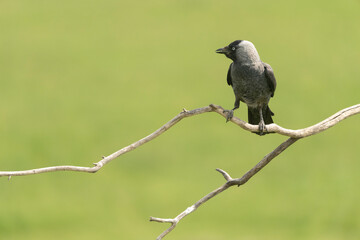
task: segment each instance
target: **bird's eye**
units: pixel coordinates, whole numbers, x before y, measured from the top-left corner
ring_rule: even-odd
[[[235,51],[236,48],[234,47],[232,47],[232,51]]]

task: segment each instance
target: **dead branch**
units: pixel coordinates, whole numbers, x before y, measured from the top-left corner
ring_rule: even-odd
[[[227,182],[208,194],[174,218],[169,219],[151,217],[149,221],[154,221],[164,223],[171,223],[171,226],[158,236],[157,240],[160,240],[173,230],[181,219],[193,212],[204,203],[231,187],[235,185],[239,186],[244,184],[252,177],[269,163],[273,159],[298,140],[321,132],[335,125],[341,121],[360,112],[360,104],[342,110],[338,112],[326,119],[312,126],[303,129],[293,130],[284,128],[275,124],[270,124],[266,126],[268,132],[272,132],[291,137],[265,156],[262,160],[240,178],[233,179],[228,173],[220,169],[216,170],[221,173]],[[215,112],[226,118],[223,107],[212,104],[205,107],[192,110],[183,109],[183,111],[157,130],[149,135],[117,151],[94,164],[94,167],[68,166],[57,166],[18,171],[0,171],[0,176],[8,176],[9,180],[13,176],[20,176],[59,171],[73,171],[94,173],[101,169],[106,164],[120,156],[135,149],[140,146],[152,140],[160,135],[184,118],[189,117],[208,112]],[[231,121],[245,130],[252,132],[258,132],[258,125],[252,125],[247,123],[239,118],[233,117]]]
[[[221,173],[224,177],[226,181],[222,186],[213,191],[202,198],[194,204],[186,209],[186,210],[173,219],[165,219],[150,217],[150,221],[154,221],[164,223],[164,222],[171,223],[171,226],[160,235],[156,240],[160,240],[175,228],[178,222],[183,218],[193,212],[199,207],[206,202],[212,198],[216,196],[222,192],[235,185],[239,186],[244,184],[253,176],[263,168],[273,159],[299,139],[300,138],[289,138],[270,153],[267,155],[257,164],[240,178],[235,179],[231,178],[229,174],[223,170],[217,168],[217,171]]]
[[[101,169],[105,165],[120,156],[135,149],[140,146],[156,138],[184,118],[193,116],[209,112],[215,112],[226,118],[226,115],[223,111],[225,110],[220,106],[212,104],[208,106],[191,110],[182,109],[183,111],[161,127],[154,132],[147,136],[115,152],[108,156],[104,157],[92,167],[72,166],[68,165],[64,166],[56,166],[17,171],[0,171],[0,177],[7,176],[6,177],[32,175],[42,173],[60,171],[72,171],[94,173]],[[268,132],[273,132],[294,138],[301,138],[313,135],[321,132],[333,126],[339,122],[347,118],[360,112],[360,104],[358,104],[342,110],[319,123],[304,129],[294,130],[284,128],[275,124],[270,124],[266,126]],[[252,125],[234,116],[230,121],[244,129],[251,132],[258,132],[258,125]]]
[[[166,222],[171,223],[171,226],[158,236],[157,240],[160,240],[173,230],[181,219],[193,212],[204,203],[231,187],[235,185],[239,186],[244,184],[252,177],[269,163],[273,159],[298,140],[321,132],[333,126],[339,122],[347,118],[360,112],[360,104],[358,104],[340,111],[321,122],[307,128],[296,130],[285,129],[275,124],[266,125],[268,132],[274,132],[291,137],[288,139],[267,155],[257,164],[240,178],[234,179],[226,172],[220,169],[215,169],[222,174],[226,181],[223,185],[205,196],[176,217],[173,219],[166,219],[150,217],[150,221],[154,221],[163,223]],[[257,131],[258,126],[251,125],[237,118],[233,118],[232,121],[244,129],[253,132]],[[223,110],[220,106],[210,105],[210,107],[213,107],[214,111],[225,117]]]

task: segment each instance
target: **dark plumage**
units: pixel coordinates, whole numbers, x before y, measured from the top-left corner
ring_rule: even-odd
[[[227,83],[233,88],[235,96],[235,102],[234,107],[231,111],[225,110],[228,114],[227,119],[228,122],[233,116],[233,111],[239,107],[241,101],[247,104],[248,108],[248,123],[255,125],[259,125],[259,135],[264,135],[266,130],[265,124],[273,123],[272,117],[274,114],[267,105],[271,97],[273,97],[276,87],[276,80],[272,69],[270,65],[261,61],[260,57],[255,47],[251,42],[244,40],[238,40],[231,43],[226,47],[216,50],[216,52],[224,54],[233,61],[230,65],[227,75]]]

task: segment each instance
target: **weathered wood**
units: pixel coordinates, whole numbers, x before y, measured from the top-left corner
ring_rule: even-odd
[[[150,221],[165,223],[171,223],[171,226],[158,236],[156,240],[160,240],[173,230],[181,219],[193,212],[197,210],[197,208],[222,192],[235,185],[239,186],[244,184],[252,177],[269,163],[273,159],[298,140],[321,132],[335,125],[341,121],[360,112],[360,104],[342,110],[338,112],[326,119],[312,126],[302,129],[294,130],[284,128],[273,123],[266,126],[267,131],[276,133],[290,137],[271,152],[265,156],[262,160],[240,178],[233,179],[228,173],[220,169],[215,169],[222,174],[226,181],[223,185],[206,195],[173,219],[151,217]],[[179,114],[172,119],[157,130],[149,135],[117,151],[94,164],[94,167],[68,166],[57,166],[18,171],[0,171],[0,176],[8,176],[9,180],[13,176],[21,176],[30,175],[48,172],[63,171],[76,171],[81,172],[94,173],[101,169],[106,164],[124,154],[131,151],[144,144],[154,139],[159,136],[184,118],[193,116],[209,112],[215,112],[226,118],[226,114],[221,106],[211,104],[211,105],[189,111],[185,109]],[[232,117],[231,122],[250,132],[258,132],[258,125],[251,125],[238,118]]]
[[[209,112],[216,112],[226,118],[226,115],[223,111],[225,110],[220,106],[212,104],[208,106],[191,110],[184,109],[181,113],[176,116],[157,130],[149,135],[119,150],[108,156],[104,157],[92,167],[72,166],[68,165],[64,166],[56,166],[32,169],[31,170],[9,171],[0,171],[0,177],[5,176],[11,177],[14,176],[23,176],[49,172],[62,171],[72,171],[94,173],[101,169],[106,164],[124,154],[131,151],[144,144],[154,139],[159,136],[184,118],[193,116]],[[347,118],[360,112],[360,104],[358,104],[340,111],[330,117],[319,123],[304,129],[294,130],[284,128],[275,124],[266,125],[267,131],[276,133],[294,138],[302,138],[319,133],[333,126],[339,122]],[[232,117],[231,122],[250,132],[258,132],[258,125],[251,125],[236,117]]]

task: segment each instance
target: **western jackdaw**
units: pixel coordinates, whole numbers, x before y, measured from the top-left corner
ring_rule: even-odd
[[[260,57],[254,45],[250,41],[242,40],[238,40],[231,43],[227,46],[216,50],[216,53],[224,54],[233,61],[230,65],[227,75],[227,81],[228,85],[232,86],[235,96],[235,102],[233,110],[226,110],[223,112],[227,112],[227,122],[233,117],[233,111],[239,107],[241,101],[247,104],[248,108],[248,123],[255,125],[259,124],[259,135],[264,135],[266,130],[265,124],[273,123],[272,117],[274,114],[269,108],[268,103],[271,97],[273,97],[276,87],[276,80],[272,69],[270,65],[261,61]]]

